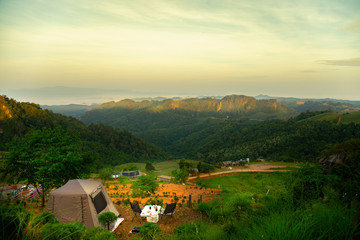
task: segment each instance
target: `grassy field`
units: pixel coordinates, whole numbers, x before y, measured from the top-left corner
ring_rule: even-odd
[[[360,123],[360,111],[356,111],[356,112],[347,113],[343,114],[340,113],[328,112],[314,116],[305,120],[321,121],[327,120],[326,121],[338,122],[340,116],[342,115],[341,123],[345,124],[354,123]]]
[[[263,239],[277,239],[281,240],[294,239],[353,239],[355,235],[355,230],[357,226],[353,224],[354,216],[354,208],[348,208],[338,201],[330,201],[326,202],[322,199],[309,199],[303,202],[293,202],[293,192],[298,188],[293,188],[294,176],[292,172],[278,172],[274,173],[242,173],[238,175],[221,177],[197,181],[201,187],[220,187],[222,191],[221,198],[199,204],[197,208],[206,218],[201,222],[185,225],[176,231],[175,239],[248,239],[252,240]]]
[[[254,195],[255,194],[267,194],[274,195],[286,191],[285,186],[285,180],[288,173],[278,172],[274,173],[242,173],[236,176],[229,176],[209,179],[207,180],[201,180],[201,185],[212,188],[216,188],[220,187],[224,195],[230,194],[231,195],[235,193],[246,193]]]
[[[162,175],[168,175],[172,172],[171,171],[179,168],[179,164],[178,164],[180,160],[169,160],[171,161],[165,161],[156,163],[152,163],[155,168],[156,169],[152,172],[157,176]],[[147,172],[145,169],[145,163],[129,163],[125,164],[119,165],[119,167],[123,168],[130,165],[135,165],[143,172]],[[198,161],[192,160],[187,160],[187,162],[190,162],[196,167],[198,163]]]

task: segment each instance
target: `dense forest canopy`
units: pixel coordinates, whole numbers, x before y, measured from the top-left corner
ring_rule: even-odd
[[[30,103],[18,102],[5,96],[0,96],[0,151],[7,151],[7,143],[15,136],[23,136],[32,129],[53,128],[60,126],[71,134],[79,135],[81,139],[81,150],[84,152],[90,152],[94,155],[98,155],[99,165],[108,164],[119,164],[127,162],[144,161],[149,159],[158,160],[165,158],[165,154],[157,147],[142,140],[136,137],[128,131],[116,129],[112,127],[101,124],[92,124],[87,126],[75,118],[63,116],[59,114],[55,114],[48,110],[43,110],[36,104]]]
[[[204,160],[208,162],[216,162],[228,160],[237,160],[248,157],[253,160],[262,155],[270,160],[281,161],[317,161],[323,151],[337,143],[353,138],[359,138],[360,112],[338,113],[332,111],[335,106],[344,108],[349,107],[348,103],[341,104],[336,102],[325,103],[316,101],[310,101],[298,104],[297,110],[281,105],[275,100],[259,100],[244,96],[232,95],[219,99],[208,98],[202,99],[196,99],[152,101],[136,102],[128,99],[117,102],[112,102],[101,105],[95,109],[87,112],[80,118],[87,123],[102,122],[118,128],[128,129],[136,135],[160,147],[169,154],[173,156]],[[311,111],[297,112],[311,106],[319,111]],[[282,101],[291,101],[287,99]]]

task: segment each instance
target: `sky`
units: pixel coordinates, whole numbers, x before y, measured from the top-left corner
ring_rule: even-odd
[[[136,96],[216,96],[230,94],[287,96],[319,98],[323,97],[360,100],[360,0],[248,0],[123,0],[58,0],[54,1],[38,0],[0,0],[0,94],[11,94],[20,100],[28,100],[45,104],[90,102],[93,90],[99,90],[100,96],[92,102]],[[74,96],[54,97],[44,92],[50,89],[89,89],[87,99]]]

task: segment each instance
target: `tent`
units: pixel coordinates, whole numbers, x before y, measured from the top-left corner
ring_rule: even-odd
[[[66,184],[50,193],[48,203],[45,210],[53,213],[58,220],[62,223],[69,223],[75,221],[84,223],[86,227],[91,228],[89,227],[99,226],[98,217],[102,212],[113,212],[117,217],[119,214],[101,182],[97,181],[83,180],[76,179],[74,180],[69,180]]]

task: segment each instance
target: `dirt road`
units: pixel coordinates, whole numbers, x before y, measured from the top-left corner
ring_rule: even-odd
[[[251,164],[247,167],[235,167],[231,169],[226,168],[226,170],[218,172],[208,173],[199,175],[199,178],[206,178],[217,175],[228,174],[240,172],[275,172],[284,171],[288,171],[290,170],[283,169],[281,169],[286,167],[285,165],[281,165],[268,163],[260,163],[258,164]],[[198,176],[193,176],[195,177],[189,177],[188,180],[189,181],[193,180],[198,178]]]

